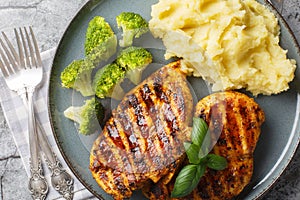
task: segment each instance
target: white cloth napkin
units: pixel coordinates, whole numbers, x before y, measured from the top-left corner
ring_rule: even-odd
[[[16,93],[11,91],[7,86],[3,77],[0,72],[0,102],[7,122],[10,129],[18,150],[26,171],[29,176],[30,171],[29,164],[29,157],[30,157],[28,140],[27,125],[27,113],[22,101]],[[43,80],[43,84],[40,89],[36,92],[35,97],[35,103],[36,115],[41,123],[47,135],[48,140],[53,150],[56,154],[60,160],[63,166],[72,176],[74,180],[74,200],[85,199],[94,199],[93,195],[82,185],[70,170],[67,165],[64,161],[55,141],[51,128],[49,120],[48,112],[47,99],[47,94],[49,82],[49,77],[51,66],[55,51],[55,49],[51,49],[42,53],[41,55],[43,62],[44,75]],[[50,172],[45,164],[44,166],[45,176],[49,184],[49,192],[47,198],[52,200],[57,199],[63,199],[59,193],[54,190],[51,186],[50,177]]]

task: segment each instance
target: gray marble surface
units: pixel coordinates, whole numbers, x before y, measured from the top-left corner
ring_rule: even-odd
[[[88,0],[0,0],[0,30],[10,30],[15,27],[30,25],[34,27],[38,42],[41,50],[47,50],[57,46],[60,39],[69,22],[80,8]],[[0,199],[7,200],[23,200],[31,199],[27,189],[27,177],[21,160],[6,122],[1,107],[0,109]],[[277,182],[263,198],[267,200],[293,200],[300,199],[300,149],[298,149],[295,156],[286,170]],[[300,0],[272,0],[275,1],[284,1],[284,5],[278,9],[280,9],[284,18],[286,19],[290,26],[294,31],[298,41],[300,42]]]

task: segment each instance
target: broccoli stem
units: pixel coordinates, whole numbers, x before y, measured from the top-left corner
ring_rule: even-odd
[[[142,76],[142,74],[144,70],[147,66],[146,64],[144,67],[143,65],[143,67],[130,70],[126,73],[126,77],[134,84],[137,85],[141,82]]]
[[[86,96],[91,96],[95,94],[91,85],[91,83],[89,84],[83,83],[85,84],[79,83],[75,83],[75,89],[80,92],[83,96],[88,97]]]
[[[74,89],[78,91],[84,96],[91,96],[95,94],[95,93],[92,87],[92,80],[91,76],[92,70],[87,70],[86,72],[82,72],[76,80],[75,79],[74,85]]]
[[[83,110],[82,107],[79,107],[71,106],[67,108],[64,112],[65,117],[66,117],[80,124],[82,122],[82,118],[80,114],[82,111]]]
[[[120,38],[119,45],[122,47],[127,47],[132,45],[133,44],[134,32],[135,31],[126,30],[128,31],[123,32],[122,36],[124,37],[121,40]]]
[[[120,84],[119,82],[118,85],[117,83],[108,95],[107,93],[107,96],[113,98],[117,100],[120,100],[124,97],[125,93]]]

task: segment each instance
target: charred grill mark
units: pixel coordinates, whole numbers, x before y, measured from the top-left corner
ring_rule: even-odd
[[[159,113],[151,97],[154,94],[148,84],[144,84],[140,89],[138,92],[139,92],[141,99],[144,103],[145,104],[149,119],[150,123],[149,126],[153,126],[151,130],[152,131],[150,132],[155,132],[155,128],[154,124]],[[155,133],[154,134],[147,138],[148,145],[148,149],[147,149],[153,165],[152,167],[157,168],[161,168],[162,166],[161,159],[162,161],[163,156],[161,150],[160,152],[161,142],[158,137]]]
[[[188,99],[184,99],[184,93],[182,89],[184,88],[182,87],[176,87],[176,93],[173,94],[173,98],[176,105],[177,106],[178,116],[180,116],[180,120],[182,121],[186,121],[187,119],[186,120],[187,114],[185,112],[187,109],[186,105],[186,101],[188,101]]]
[[[112,169],[113,171],[117,171],[121,169],[123,171],[130,173],[132,173],[133,169],[132,168],[129,160],[127,156],[126,157],[126,152],[124,148],[120,148],[117,146],[111,147],[112,143],[114,143],[115,144],[112,138],[106,137],[108,138],[102,137],[102,139],[99,146],[100,151],[97,151],[97,158],[101,157],[102,159],[102,167]],[[125,175],[122,180],[126,180],[127,184],[128,182],[127,178]],[[104,158],[103,155],[107,155]]]
[[[135,135],[134,134],[133,126],[129,116],[124,112],[120,112],[128,109],[128,107],[126,107],[122,104],[120,104],[120,106],[121,108],[116,117],[118,117],[120,120],[120,125],[122,126],[123,130],[127,137],[127,140],[129,144],[130,151],[132,152],[139,151],[140,146]]]
[[[125,148],[126,144],[127,143],[128,143],[124,136],[125,135],[124,133],[122,138],[121,134],[122,136],[122,130],[123,130],[120,126],[118,127],[119,122],[116,117],[112,118],[111,122],[106,124],[108,140],[110,139],[115,145],[115,146],[112,150],[112,154],[109,156],[114,156],[118,163],[113,163],[109,162],[109,159],[107,162],[107,166],[113,169],[121,170],[128,173],[133,173],[133,170],[131,166],[131,163],[126,153],[128,148],[129,147]],[[122,179],[124,183],[125,178],[127,183],[128,183],[127,177],[125,175]]]
[[[101,173],[100,174],[100,179],[104,180],[105,182],[106,183],[110,182],[109,181],[109,177],[107,175],[108,172],[109,174],[109,171],[107,171],[107,173]],[[108,184],[106,184],[106,185],[107,185]]]
[[[241,98],[237,100],[237,107],[239,111],[241,120],[242,120],[242,128],[243,134],[240,136],[244,137],[242,139],[242,145],[245,152],[246,153],[252,153],[253,146],[251,145],[255,143],[255,137],[254,139],[255,133],[251,130],[257,130],[256,123],[252,120],[256,120],[254,115],[252,111],[253,105],[250,106],[252,107],[247,106],[247,102],[243,99]],[[247,132],[247,136],[246,134]]]
[[[116,112],[115,115],[114,122],[116,127],[119,132],[120,137],[123,142],[124,149],[119,149],[119,153],[121,157],[120,163],[121,161],[123,165],[123,167],[119,170],[126,173],[124,173],[124,174],[128,175],[124,177],[128,183],[129,187],[134,187],[136,182],[139,178],[138,175],[136,178],[134,175],[136,171],[133,158],[131,154],[127,152],[131,152],[132,145],[135,144],[135,148],[139,149],[137,141],[133,142],[131,137],[135,135],[133,135],[127,131],[125,131],[124,124],[124,114],[121,112]],[[129,125],[129,127],[127,127],[127,129],[132,126]]]
[[[141,94],[142,90],[141,88],[137,93],[130,96],[129,105],[134,108],[134,115],[136,119],[141,119],[143,116],[143,121],[146,123],[141,124],[137,124],[143,140],[147,145],[145,149],[144,155],[144,159],[147,164],[148,168],[147,172],[152,173],[157,169],[161,169],[165,166],[162,165],[163,155],[160,151],[159,145],[158,147],[156,143],[162,141],[157,139],[157,135],[149,135],[149,133],[153,133],[153,116],[159,115],[159,111],[155,107],[150,97],[152,93],[149,87],[144,86],[145,92],[147,93]],[[148,96],[147,101],[143,100],[143,96]],[[151,109],[148,109],[148,105],[149,106],[153,105]],[[139,171],[140,173],[144,173],[147,171]],[[140,106],[136,106],[137,103]]]
[[[257,140],[259,135],[255,133],[258,131],[262,121],[257,119],[257,116],[261,116],[261,110],[259,108],[256,104],[252,104],[251,106],[247,106],[247,102],[243,99],[238,99],[238,103],[241,117],[242,118],[243,130],[245,133],[243,139],[243,145],[245,153],[250,154],[252,154],[256,145]],[[260,112],[257,112],[258,109]],[[246,134],[247,131],[247,136]]]
[[[128,100],[129,106],[133,108],[134,109],[135,119],[137,124],[140,128],[141,129],[141,133],[144,138],[148,138],[149,136],[148,132],[149,133],[147,124],[143,111],[143,107],[141,103],[139,101],[136,95],[134,94],[132,94],[128,96]]]
[[[152,138],[148,138],[147,140],[149,144],[148,149],[149,155],[151,158],[152,166],[152,170],[154,171],[163,167],[162,163],[163,155],[161,151],[160,150],[159,145],[156,141],[160,140],[156,136]]]
[[[150,118],[154,127],[154,129],[155,135],[154,135],[147,140],[154,142],[153,143],[151,147],[153,151],[154,152],[150,151],[150,153],[153,159],[152,159],[154,163],[157,167],[157,169],[161,169],[165,167],[165,165],[167,162],[165,158],[165,154],[166,154],[165,148],[168,148],[170,144],[169,143],[169,139],[164,129],[164,122],[161,117],[163,113],[164,109],[165,108],[161,108],[159,111],[156,106],[161,103],[159,99],[154,98],[154,90],[149,96],[149,92],[156,86],[153,86],[153,88],[148,88],[150,87],[145,85],[144,90],[139,91],[142,93],[141,96],[143,99],[146,105],[148,112]],[[154,103],[155,99],[156,101],[154,105]]]
[[[135,131],[135,120],[132,120],[132,118],[130,115],[129,107],[129,102],[125,102],[124,105],[119,106],[123,110],[117,113],[119,113],[117,117],[122,119],[120,124],[124,129],[124,131],[128,141],[130,150],[127,152],[127,156],[129,157],[131,165],[134,171],[137,180],[138,180],[141,173],[147,171],[149,168],[144,157],[143,158],[143,154],[145,150],[145,142],[143,138]],[[128,110],[128,112],[121,112],[124,111],[124,110]]]
[[[114,112],[112,117],[113,122],[111,126],[105,125],[110,128],[114,126],[117,130],[119,132],[119,136],[123,142],[122,146],[118,143],[118,146],[114,147],[114,146],[109,147],[112,149],[115,149],[117,150],[108,152],[104,150],[104,154],[105,153],[109,154],[109,156],[114,157],[114,156],[118,158],[118,164],[110,162],[110,160],[105,161],[109,167],[120,170],[121,169],[124,174],[127,174],[129,179],[127,181],[131,186],[129,187],[135,187],[136,182],[141,179],[141,172],[146,171],[149,169],[145,162],[141,152],[140,145],[137,139],[134,134],[133,129],[133,125],[129,117],[124,111],[122,117],[118,116],[123,112]],[[131,149],[134,145],[134,153],[129,153],[125,151]],[[110,136],[112,131],[108,129],[105,133]],[[125,108],[123,109],[128,109],[128,104],[127,107],[121,104],[120,107]],[[124,147],[116,149],[115,147]],[[116,128],[116,124],[118,124],[118,128]]]
[[[103,164],[103,165],[107,167],[110,166],[116,166],[116,168],[119,164],[118,160],[115,156],[113,150],[113,149],[109,143],[109,141],[104,137],[102,137],[100,143],[99,142],[99,147],[97,151],[96,152],[97,158],[99,162]]]
[[[140,92],[141,96],[147,107],[147,110],[151,111],[152,108],[155,108],[154,104],[150,96],[153,95],[153,94],[148,84],[145,84],[141,87]]]
[[[144,84],[139,91],[139,95],[144,103],[148,112],[150,118],[155,127],[157,133],[157,137],[159,142],[159,146],[156,146],[156,150],[152,144],[151,148],[163,156],[159,164],[158,157],[154,155],[152,151],[150,151],[151,156],[156,164],[163,165],[168,164],[174,160],[173,154],[174,150],[177,145],[174,145],[173,139],[176,138],[176,133],[179,129],[177,117],[172,109],[171,102],[172,98],[169,99],[168,97],[172,97],[173,92],[166,90],[160,83],[155,81],[160,81],[165,80],[158,76],[152,84],[150,88],[148,84]],[[173,103],[173,106],[177,109],[177,105]],[[157,110],[156,106],[160,107],[162,109]],[[168,159],[167,157],[162,155],[168,155]]]
[[[128,143],[128,148],[126,148],[126,150],[128,149],[129,151],[137,147],[139,147],[139,145],[135,137],[132,133],[133,133],[132,127],[128,120],[125,120],[129,117],[127,115],[121,112],[119,112],[114,116],[119,119],[118,122],[119,122],[120,130],[122,130],[123,131],[126,143]]]
[[[177,122],[177,118],[174,113],[170,104],[166,104],[165,106],[164,113],[166,124],[167,122],[167,127],[165,128],[168,128],[170,132],[170,136],[174,138],[175,139],[177,139],[177,137],[175,133],[179,130],[178,124]]]
[[[113,121],[112,124],[108,124],[106,125],[107,129],[108,137],[112,138],[111,139],[117,147],[124,150],[125,148],[125,147],[121,138],[119,134],[119,131],[116,126],[115,121]]]
[[[169,146],[172,147],[166,150],[171,153],[172,151],[173,159],[177,159],[181,155],[183,150],[182,145],[182,141],[186,140],[186,134],[177,135],[178,131],[184,131],[186,127],[181,127],[181,122],[188,122],[187,115],[188,117],[187,110],[192,110],[192,106],[186,106],[186,99],[184,99],[184,96],[192,101],[191,95],[183,91],[184,88],[186,92],[190,90],[187,87],[186,82],[182,83],[183,82],[179,83],[178,80],[185,81],[185,77],[180,74],[178,78],[178,74],[173,70],[169,72],[167,76],[156,79],[154,83],[154,90],[157,96],[160,97],[161,106],[163,111],[163,115],[161,119],[164,123],[164,129],[169,139]],[[164,83],[164,85],[161,84]],[[186,124],[189,125],[189,123]]]
[[[162,81],[158,76],[156,81],[155,79],[153,85],[154,87],[153,88],[157,97],[157,98],[166,103],[170,102],[169,101],[168,97],[164,92],[162,84]]]
[[[228,150],[233,150],[231,151],[237,152],[241,150],[242,144],[241,137],[238,137],[246,134],[243,131],[242,123],[237,120],[241,120],[240,117],[239,111],[236,109],[236,105],[234,99],[230,98],[226,98],[226,106],[225,110],[227,122],[226,124],[227,130],[231,131],[225,134],[228,142],[227,145]],[[242,153],[241,151],[239,154]]]
[[[156,128],[157,135],[159,139],[160,143],[160,147],[163,149],[169,146],[169,139],[164,129],[163,122],[164,124],[163,119],[160,118],[160,116],[165,110],[165,108],[161,107],[161,110],[157,110],[155,106],[152,106],[152,108],[147,110],[149,110],[149,115],[152,120],[152,121]],[[168,102],[168,99],[161,84],[157,82],[153,81],[153,88],[155,95],[156,93],[157,100],[155,103],[156,105],[161,104],[161,101],[166,102]],[[152,105],[154,105],[154,101],[151,97],[151,95],[149,95],[145,102],[147,107],[149,107]],[[145,92],[150,91],[150,88],[147,86],[145,86],[145,90],[140,90],[140,92]],[[143,93],[141,96],[143,99],[143,97],[147,97],[147,93]],[[162,80],[158,76],[157,79]]]
[[[206,116],[205,116],[207,124],[209,125],[209,132],[211,135],[211,143],[212,145],[219,142],[219,138],[222,138],[222,134],[221,134],[224,130],[225,129],[226,117],[225,112],[226,104],[224,101],[218,100],[218,104],[211,102],[212,104],[207,112]],[[223,154],[223,149],[221,148],[218,148],[214,149],[215,153],[220,153],[222,156]],[[228,143],[227,139],[228,138],[224,137],[224,145]]]
[[[158,116],[155,116],[155,121],[154,121],[158,136],[161,142],[161,147],[166,155],[164,159],[165,165],[167,165],[174,161],[177,157],[177,156],[174,151],[177,145],[173,141],[176,136],[174,129],[178,126],[175,122],[176,126],[175,128],[173,122],[176,121],[176,117],[172,109],[171,105],[171,101],[172,100],[167,97],[171,97],[172,92],[169,91],[159,83],[154,81],[153,88],[156,94],[157,100],[157,104],[161,109],[160,113],[162,113]],[[174,89],[172,86],[170,88]],[[173,106],[176,107],[176,105]]]
[[[128,192],[132,193],[131,192],[128,187],[128,183],[125,179],[126,175],[125,177],[124,173],[119,173],[121,172],[117,170],[113,170],[113,179],[112,179],[114,182],[114,186],[115,184],[118,190],[121,194],[123,196],[127,194]]]
[[[99,178],[104,181],[102,181],[102,186],[105,188],[110,188],[110,181],[111,181],[113,177],[112,170],[110,169],[102,168],[101,171],[103,172],[99,173],[100,175],[101,176]]]

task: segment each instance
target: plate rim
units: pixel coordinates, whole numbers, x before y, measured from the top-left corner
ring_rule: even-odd
[[[52,111],[50,102],[51,100],[50,96],[51,92],[51,76],[53,73],[54,64],[58,54],[60,48],[65,38],[70,26],[73,24],[80,14],[84,12],[84,10],[88,9],[89,6],[94,7],[92,6],[97,6],[102,0],[88,0],[87,2],[78,9],[67,25],[59,41],[56,49],[55,50],[53,58],[51,64],[51,68],[49,74],[49,84],[47,94],[47,103],[48,115],[52,133],[53,137],[54,135],[55,142],[62,156],[68,167],[76,178],[79,180],[82,185],[96,197],[102,200],[105,200],[100,194],[91,188],[87,182],[79,175],[78,174],[73,165],[66,154],[64,150],[60,144],[61,142],[55,132],[55,129],[54,124],[55,120],[53,119],[51,111]]]
[[[279,181],[279,179],[290,164],[294,157],[297,150],[298,149],[300,149],[300,132],[298,131],[294,137],[298,134],[298,138],[293,148],[294,149],[289,149],[292,151],[288,158],[287,157],[287,161],[283,163],[283,159],[281,161],[277,167],[277,176],[272,178],[272,180],[270,180],[268,185],[261,190],[256,196],[255,194],[255,200],[263,197],[266,193],[272,189],[275,184]],[[285,19],[282,15],[275,7],[272,3],[267,0],[263,0],[268,9],[272,10],[272,11],[278,20],[278,22],[282,23],[283,25],[289,33],[290,34],[296,49],[296,50],[299,56],[300,54],[300,46],[296,38],[294,33],[289,25]],[[295,115],[299,115],[300,113],[297,113],[297,109],[300,104],[300,96],[298,92],[297,96],[297,100],[296,104],[297,108],[296,107]],[[298,121],[294,120],[294,125],[298,125],[299,127],[299,118]],[[296,69],[300,67],[298,66],[300,63],[296,63]],[[295,78],[290,82],[294,82],[296,77],[296,70],[295,72]],[[278,168],[280,164],[284,165],[279,169]],[[270,177],[271,176],[267,177],[269,179]],[[286,151],[285,156],[287,153]]]
[[[47,92],[47,105],[49,121],[52,133],[54,137],[56,145],[60,152],[69,169],[71,170],[75,177],[79,180],[82,185],[96,197],[102,200],[106,200],[97,191],[93,190],[90,186],[77,172],[71,161],[69,159],[61,145],[61,142],[58,137],[55,130],[55,121],[52,116],[51,99],[51,76],[53,73],[54,64],[58,56],[58,53],[63,42],[69,29],[81,13],[82,14],[89,7],[98,6],[98,4],[105,0],[89,0],[82,6],[77,10],[75,14],[69,22],[66,27],[59,41],[56,49],[51,63],[51,67],[49,75],[49,84]],[[254,194],[254,199],[258,199],[263,197],[278,181],[282,175],[293,159],[297,150],[300,149],[300,132],[296,135],[298,135],[298,139],[292,149],[289,149],[292,151],[289,156],[287,160],[280,169],[276,169],[278,176],[274,177],[270,180],[268,185],[255,195]],[[290,35],[292,40],[295,45],[296,51],[300,56],[300,46],[292,30],[284,18],[273,5],[267,0],[261,0],[268,9],[272,10],[276,17],[284,26]],[[299,104],[300,99],[298,95],[297,104]],[[298,62],[297,67],[298,69]]]

